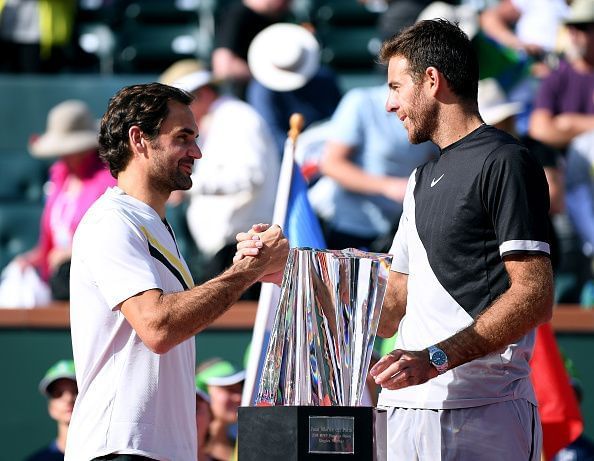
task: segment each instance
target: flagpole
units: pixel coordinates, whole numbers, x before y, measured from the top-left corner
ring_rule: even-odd
[[[274,320],[275,307],[277,306],[280,295],[280,288],[273,283],[263,283],[261,288],[251,342],[241,403],[242,406],[249,406],[254,403],[259,379],[263,365],[271,326]],[[289,198],[293,173],[295,150],[298,137],[304,125],[304,117],[298,113],[293,113],[289,121],[290,127],[284,149],[274,209],[272,222],[284,228],[287,212],[287,205]]]

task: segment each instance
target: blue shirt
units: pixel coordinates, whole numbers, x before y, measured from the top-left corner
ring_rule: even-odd
[[[430,142],[413,146],[409,141],[407,132],[397,117],[384,109],[388,93],[387,85],[366,88],[357,88],[350,91],[344,96],[332,117],[328,140],[352,147],[355,151],[350,158],[352,162],[370,174],[375,175],[407,178],[416,167],[437,156],[438,148]],[[396,202],[380,195],[365,195],[349,191],[326,176],[320,186],[327,188],[325,195],[329,206],[321,205],[330,212],[330,216],[325,216],[331,227],[341,232],[365,238],[375,238],[390,232],[402,212],[402,203]]]

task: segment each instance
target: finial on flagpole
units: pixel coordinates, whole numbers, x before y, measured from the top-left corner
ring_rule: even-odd
[[[304,118],[302,114],[298,113],[293,113],[290,118],[289,122],[290,126],[288,133],[288,136],[294,144],[296,140],[304,125]]]

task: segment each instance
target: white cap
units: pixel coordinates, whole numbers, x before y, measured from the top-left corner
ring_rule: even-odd
[[[509,102],[503,90],[495,78],[488,78],[479,81],[478,90],[478,101],[479,111],[486,124],[494,125],[512,116],[522,112],[523,106],[521,102]]]

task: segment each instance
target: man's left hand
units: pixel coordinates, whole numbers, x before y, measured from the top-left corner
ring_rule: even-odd
[[[375,380],[375,382],[383,388],[393,390],[408,387],[408,386],[421,384],[437,376],[438,372],[430,362],[427,350],[419,351],[409,351],[397,349],[382,357],[370,371]]]

